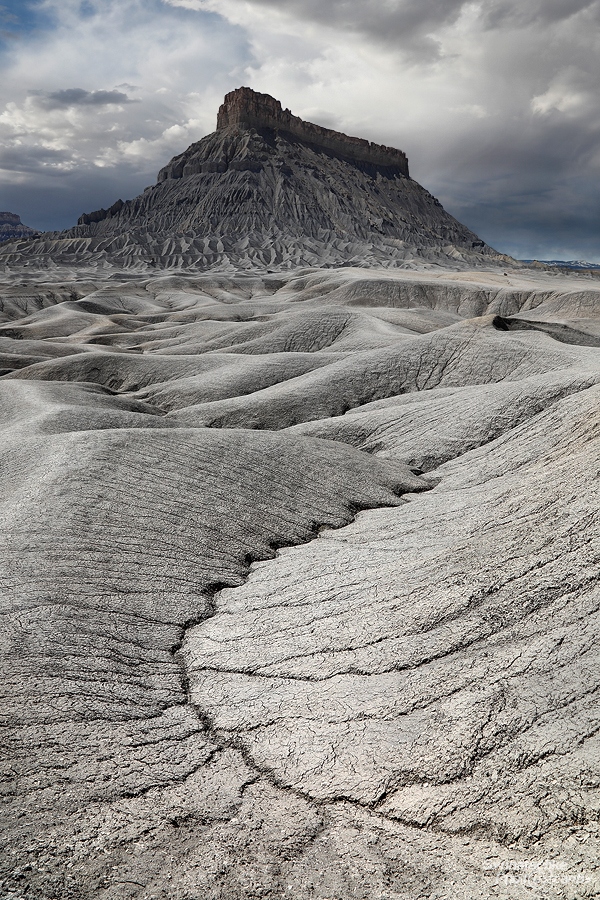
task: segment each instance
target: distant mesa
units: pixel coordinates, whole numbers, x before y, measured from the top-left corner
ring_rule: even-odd
[[[36,236],[39,232],[27,226],[22,223],[19,215],[9,212],[0,212],[0,243],[17,238],[26,238]]]
[[[547,260],[525,259],[521,261],[527,264],[531,264],[546,267],[571,270],[592,271],[600,271],[600,263],[595,263],[583,260]]]
[[[188,147],[159,171],[157,183],[132,200],[121,201],[81,216],[76,227],[64,232],[43,235],[45,240],[23,247],[24,254],[35,254],[35,266],[91,264],[136,268],[281,270],[302,266],[318,267],[359,266],[363,267],[411,265],[416,259],[471,265],[496,259],[499,255],[447,212],[436,198],[410,177],[407,155],[400,150],[303,121],[271,96],[244,86],[227,94],[218,112],[216,131]],[[8,261],[3,250],[0,263],[20,265],[20,261],[11,244],[12,259]]]

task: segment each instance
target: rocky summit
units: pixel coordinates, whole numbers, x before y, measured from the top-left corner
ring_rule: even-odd
[[[125,267],[288,269],[299,266],[377,265],[396,266],[419,260],[462,263],[492,260],[497,254],[467,228],[454,219],[428,191],[410,177],[407,157],[402,151],[343,134],[306,122],[293,115],[271,96],[242,88],[227,94],[217,116],[217,130],[175,157],[159,172],[157,184],[146,189],[140,196],[81,216],[77,226],[63,233],[47,234],[33,246],[11,248],[0,260],[6,265],[18,265],[21,251],[35,264],[107,263]]]
[[[0,213],[0,243],[18,238],[26,238],[34,236],[39,233],[28,226],[23,224],[19,215],[6,211]]]
[[[89,214],[68,234],[6,244],[0,251],[0,698],[3,752],[0,756],[0,900],[591,900],[600,896],[600,499],[600,283],[594,272],[502,264],[410,178],[403,153],[306,124],[265,96],[239,90],[225,99],[217,131],[172,161],[143,197]],[[282,271],[295,260],[314,259],[315,265]]]

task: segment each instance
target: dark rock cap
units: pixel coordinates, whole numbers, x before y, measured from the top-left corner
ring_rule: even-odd
[[[283,109],[281,103],[270,95],[256,92],[247,87],[242,87],[227,94],[219,110],[217,120],[217,131],[234,126],[250,128],[267,128],[284,131],[306,142],[322,147],[350,160],[371,163],[381,166],[392,166],[401,170],[402,174],[408,177],[409,173],[406,154],[397,149],[373,143],[367,140],[349,136],[305,121],[293,115],[289,109]]]
[[[16,239],[33,237],[40,233],[24,224],[23,224],[19,215],[8,211],[0,211],[0,243]]]
[[[3,211],[5,212],[0,211],[0,225],[5,225],[18,226],[22,224],[20,216],[16,214],[9,212]]]

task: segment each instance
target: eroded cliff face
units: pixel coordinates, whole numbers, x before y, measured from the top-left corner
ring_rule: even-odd
[[[96,264],[146,270],[161,267],[180,269],[291,269],[297,266],[411,266],[425,261],[471,265],[500,258],[479,237],[451,216],[427,190],[408,176],[408,163],[404,152],[303,122],[272,97],[243,87],[227,95],[218,115],[217,130],[175,157],[159,172],[158,181],[135,199],[82,215],[76,227],[0,253],[0,263],[12,270],[22,265],[50,268]]]
[[[280,137],[289,144],[303,143],[317,152],[359,165],[362,170],[375,176],[379,174],[392,178],[399,176],[409,177],[408,160],[403,151],[351,136],[307,122],[293,115],[289,109],[283,109],[281,103],[269,95],[255,92],[249,88],[242,87],[226,95],[217,115],[217,134],[226,142],[226,135],[236,136],[241,132],[257,131],[269,144]],[[210,166],[199,170],[190,164],[204,145],[202,141],[192,145],[184,153],[177,156],[159,172],[158,181],[184,177],[202,171],[226,171],[226,164],[216,168]]]
[[[235,126],[260,129],[267,128],[286,132],[295,137],[324,149],[330,150],[343,158],[354,161],[371,163],[378,166],[395,167],[408,178],[409,172],[406,154],[397,149],[373,143],[366,140],[351,136],[307,122],[293,115],[289,109],[283,109],[281,103],[269,95],[255,92],[249,88],[242,87],[226,95],[217,117],[217,130]]]

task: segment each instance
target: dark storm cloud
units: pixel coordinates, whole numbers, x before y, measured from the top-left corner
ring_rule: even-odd
[[[14,180],[3,186],[0,192],[3,207],[11,211],[17,211],[24,223],[43,231],[52,231],[72,227],[83,212],[89,212],[111,204],[120,197],[127,197],[132,194],[140,193],[144,186],[154,181],[155,173],[133,173],[129,167],[123,166],[116,171],[108,170],[96,170],[91,177],[88,168],[75,169],[67,176],[60,177],[46,169],[38,172],[35,180],[20,184]]]
[[[513,119],[502,116],[495,121],[484,120],[468,129],[459,130],[447,140],[445,157],[431,153],[428,160],[425,139],[413,159],[412,173],[437,195],[450,212],[498,249],[519,257],[600,259],[600,178],[600,117],[583,112],[578,116],[566,116],[554,109],[543,115],[529,116],[524,112]]]
[[[535,184],[527,172],[521,177],[487,179],[483,181],[465,179],[438,185],[436,191],[450,212],[498,249],[516,257],[546,259],[554,258],[600,260],[600,250],[598,238],[600,231],[600,186],[586,178],[573,177],[547,182],[540,178]]]
[[[21,173],[29,173],[62,174],[66,165],[71,161],[73,155],[68,152],[39,146],[28,147],[0,147],[0,169]]]
[[[250,0],[251,5],[270,7],[279,11],[284,10],[299,18],[316,22],[321,24],[350,30],[404,45],[416,37],[427,35],[456,20],[463,10],[470,10],[478,15],[486,28],[518,27],[532,23],[547,24],[563,21],[585,10],[599,8],[598,0],[485,0],[478,4],[468,0],[359,0],[330,0],[326,4],[319,0]]]
[[[35,97],[38,104],[46,109],[56,109],[80,106],[97,106],[118,105],[133,102],[125,93],[117,90],[107,91],[103,90],[89,91],[79,88],[72,88],[50,92],[32,91],[31,95]]]
[[[327,26],[365,35],[408,52],[409,56],[420,57],[425,61],[437,57],[440,51],[440,43],[431,36],[432,31],[456,20],[464,7],[468,4],[467,0],[361,0],[331,0],[325,3],[320,0],[254,0],[254,5],[273,8],[279,12],[286,11],[299,18]]]
[[[597,0],[528,0],[524,2],[520,0],[487,0],[482,7],[482,20],[488,28],[507,27],[517,27],[534,23],[547,24],[563,21],[585,10],[598,8]]]

